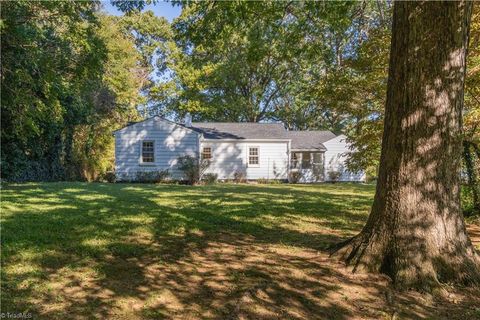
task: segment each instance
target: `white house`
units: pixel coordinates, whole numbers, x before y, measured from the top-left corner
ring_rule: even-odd
[[[218,174],[218,179],[233,179],[235,175],[242,174],[247,180],[266,179],[274,179],[287,180],[292,172],[298,172],[302,182],[314,182],[329,181],[335,171],[340,181],[365,181],[364,173],[351,173],[344,167],[345,153],[349,150],[344,135],[335,136],[331,131],[287,131],[282,124],[276,123],[190,123],[180,124],[155,116],[144,121],[132,124],[114,132],[115,138],[115,171],[117,180],[134,180],[138,172],[147,171],[169,170],[172,179],[182,179],[182,173],[177,168],[177,157],[188,155],[210,160],[210,164],[206,172]]]

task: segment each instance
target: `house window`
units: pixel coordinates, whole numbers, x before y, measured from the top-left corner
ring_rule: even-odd
[[[309,152],[303,152],[302,155],[302,168],[305,169],[310,169],[311,167],[311,153]]]
[[[300,158],[298,153],[292,153],[292,162],[291,164],[292,168],[297,169],[301,168],[300,167],[300,165],[299,158]]]
[[[323,164],[323,154],[321,153],[313,153],[312,156],[312,163],[315,165],[319,165]]]
[[[142,144],[142,162],[145,163],[153,163],[154,161],[154,141],[143,141]]]
[[[249,147],[249,151],[248,164],[252,166],[258,166],[259,164],[259,148],[257,147]]]
[[[202,155],[202,159],[205,160],[210,160],[212,157],[212,148],[210,147],[203,147]]]

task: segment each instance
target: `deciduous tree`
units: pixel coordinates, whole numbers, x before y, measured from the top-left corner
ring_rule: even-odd
[[[446,2],[399,2],[395,3],[394,8],[388,84],[379,178],[373,205],[368,221],[360,234],[342,244],[338,252],[354,270],[362,269],[388,274],[397,286],[430,289],[441,282],[480,283],[480,259],[467,235],[460,204],[460,174],[462,143],[462,113],[469,23],[472,6],[470,1]]]

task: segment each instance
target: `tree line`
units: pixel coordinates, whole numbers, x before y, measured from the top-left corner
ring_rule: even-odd
[[[165,19],[156,17],[150,12],[132,14],[124,17],[109,16],[100,12],[100,2],[9,1],[2,4],[1,23],[2,70],[1,121],[1,160],[2,178],[15,181],[57,180],[70,179],[92,180],[112,168],[113,154],[112,131],[128,122],[140,119],[139,106],[147,104],[148,92],[153,85],[152,72],[154,68],[152,63],[160,44],[168,37],[168,23]]]
[[[350,170],[367,170],[370,176],[377,176],[383,127],[392,19],[392,4],[384,1],[340,2],[171,2],[182,9],[180,16],[171,23],[149,11],[142,11],[145,2],[112,1],[127,14],[118,18],[99,12],[99,2],[19,2],[3,3],[1,16],[2,50],[2,151],[2,177],[8,180],[24,181],[28,180],[97,179],[113,167],[113,139],[110,133],[127,123],[156,114],[180,120],[187,111],[198,121],[282,121],[288,129],[323,129],[346,134],[353,147],[348,160]],[[480,5],[474,5],[471,25],[463,120],[465,173],[478,202],[480,97]]]

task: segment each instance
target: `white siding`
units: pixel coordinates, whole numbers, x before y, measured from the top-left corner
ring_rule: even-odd
[[[185,155],[197,156],[198,152],[199,134],[189,129],[163,119],[155,117],[145,121],[124,128],[115,132],[115,171],[118,179],[134,179],[137,171],[146,171],[163,170],[168,169],[172,178],[181,178],[181,173],[176,169],[177,157]],[[154,141],[155,163],[146,165],[141,163],[141,146],[143,140],[150,140]]]
[[[365,175],[363,172],[355,173],[349,172],[345,166],[346,154],[349,150],[346,141],[346,135],[340,135],[328,141],[323,143],[327,150],[325,153],[325,180],[328,181],[330,180],[329,175],[329,171],[338,171],[341,173],[339,181],[365,181]]]
[[[210,166],[206,171],[208,173],[217,173],[219,179],[233,179],[235,172],[241,172],[245,174],[247,179],[287,179],[288,165],[288,142],[246,141],[226,141],[220,142],[209,140],[200,142],[202,147],[212,147],[212,158]],[[248,165],[248,146],[259,147],[259,165],[254,167]]]

